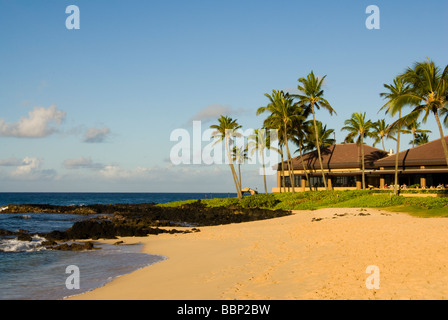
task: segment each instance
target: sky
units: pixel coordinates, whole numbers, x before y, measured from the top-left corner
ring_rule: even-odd
[[[298,79],[312,72],[319,76],[325,76],[324,95],[338,114],[331,116],[324,110],[317,111],[317,118],[336,131],[336,142],[342,142],[346,134],[340,129],[353,112],[364,112],[374,121],[383,117],[390,123],[393,119],[378,110],[385,103],[378,94],[384,91],[383,83],[392,83],[394,77],[416,62],[430,58],[443,68],[448,64],[447,18],[448,4],[446,0],[411,1],[355,0],[338,1],[264,0],[189,1],[115,0],[78,1],[52,0],[0,0],[0,192],[235,192],[229,166],[224,163],[174,164],[171,155],[180,142],[190,146],[193,155],[193,145],[203,148],[210,142],[195,140],[194,132],[202,134],[223,114],[237,120],[244,130],[260,128],[265,118],[256,115],[256,110],[269,102],[264,95],[274,90],[297,91]],[[264,191],[263,178],[259,173],[260,163],[242,165],[242,186]],[[366,23],[373,12],[366,12],[368,5],[376,5],[379,10],[379,29],[368,29]],[[422,127],[431,130],[430,139],[440,138],[434,121],[430,119]],[[79,29],[68,29],[75,21],[74,11],[65,9],[74,4],[79,10]],[[275,175],[268,175],[268,192],[276,185]],[[177,131],[190,134],[184,139],[173,137]],[[401,149],[409,147],[410,136],[405,137]],[[201,128],[193,131],[193,121],[200,121]],[[397,149],[392,141],[387,141],[386,149]]]

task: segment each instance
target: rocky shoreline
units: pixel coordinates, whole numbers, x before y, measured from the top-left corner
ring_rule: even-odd
[[[57,213],[87,215],[94,215],[96,217],[77,222],[70,228],[64,231],[52,231],[38,236],[47,239],[41,244],[48,249],[57,250],[92,250],[96,249],[92,242],[85,242],[68,244],[67,241],[83,240],[116,239],[117,237],[134,236],[142,237],[164,233],[184,233],[199,232],[198,227],[260,220],[273,218],[291,214],[290,211],[255,208],[243,208],[238,206],[218,207],[208,207],[199,201],[177,207],[163,207],[153,203],[141,204],[90,205],[84,206],[61,206],[37,204],[33,205],[9,205],[3,208],[0,214],[19,213],[23,214],[36,213]],[[20,230],[16,232],[0,229],[0,236],[16,236],[19,241],[31,241],[33,236],[26,230]],[[185,225],[192,228],[184,230],[168,229],[165,227],[185,227]]]

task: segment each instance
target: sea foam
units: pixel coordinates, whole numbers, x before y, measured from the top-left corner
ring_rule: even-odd
[[[0,239],[0,252],[29,252],[47,250],[43,245],[42,247],[42,243],[46,239],[41,237],[36,236],[32,236],[32,241],[22,241],[15,239]]]

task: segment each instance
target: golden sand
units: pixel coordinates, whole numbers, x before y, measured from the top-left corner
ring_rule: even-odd
[[[448,218],[417,218],[404,214],[371,209],[322,209],[314,211],[297,211],[291,216],[261,221],[199,228],[202,232],[187,234],[164,234],[139,238],[120,238],[126,243],[144,243],[144,252],[166,256],[166,260],[115,279],[104,286],[70,299],[157,299],[166,300],[283,299],[448,299]],[[379,289],[367,289],[366,280],[373,275],[366,273],[367,266],[377,266],[380,272],[375,274],[375,284],[379,284]]]

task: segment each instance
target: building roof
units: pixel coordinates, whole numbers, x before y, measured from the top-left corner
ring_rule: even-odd
[[[420,166],[446,166],[447,164],[446,158],[442,146],[441,139],[437,139],[428,143],[403,151],[399,153],[399,167]],[[376,167],[384,167],[395,166],[396,155],[391,155],[376,161]],[[444,138],[448,145],[448,135]]]
[[[362,163],[361,150],[360,146],[354,143],[347,144],[338,144],[327,147],[321,150],[323,166],[324,169],[359,168],[361,168]],[[303,170],[303,163],[307,170],[320,170],[320,166],[318,158],[318,152],[317,150],[304,154],[303,157],[297,157],[293,158],[293,168],[296,170]],[[365,164],[366,168],[375,168],[375,161],[388,155],[385,151],[364,144]],[[285,171],[288,167],[286,160],[284,163]],[[277,168],[281,170],[281,162]]]

